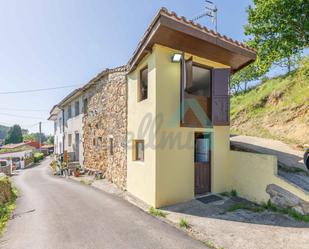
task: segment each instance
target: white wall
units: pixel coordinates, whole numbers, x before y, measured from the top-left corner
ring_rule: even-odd
[[[67,150],[70,154],[70,152],[74,152],[75,141],[75,137],[76,133],[79,133],[79,162],[82,167],[83,167],[84,160],[83,135],[83,96],[79,96],[71,101],[71,102],[64,106],[64,128],[65,142],[64,146],[66,151]],[[75,102],[79,100],[79,113],[76,117],[75,108]],[[72,111],[72,117],[68,119],[68,109],[69,105],[71,105]],[[71,146],[69,146],[68,141],[68,135],[71,134],[72,136],[72,142]]]

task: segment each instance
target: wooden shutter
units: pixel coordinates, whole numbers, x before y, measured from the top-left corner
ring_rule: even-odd
[[[230,125],[230,108],[229,87],[230,69],[213,69],[212,72],[212,124],[215,125],[220,125],[225,126]]]

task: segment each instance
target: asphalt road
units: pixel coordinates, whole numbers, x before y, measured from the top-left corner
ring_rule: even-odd
[[[39,166],[21,171],[13,178],[20,191],[20,196],[17,200],[17,206],[13,218],[9,221],[7,230],[1,239],[0,248],[15,249],[85,249],[130,249],[157,249],[161,248],[172,249],[185,249],[206,248],[202,243],[194,240],[181,231],[145,213],[126,201],[93,188],[70,180],[53,176],[48,166],[48,160]]]

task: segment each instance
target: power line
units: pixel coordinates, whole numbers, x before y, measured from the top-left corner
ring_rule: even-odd
[[[31,112],[44,112],[49,110],[46,109],[18,109],[4,108],[0,108],[0,110],[12,111],[16,111]]]
[[[36,117],[28,116],[18,115],[7,113],[0,113],[0,115],[10,116],[15,117],[25,118],[34,119],[43,119],[40,117]]]
[[[18,91],[14,91],[0,92],[0,94],[11,94],[26,93],[37,92],[53,90],[67,88],[76,87],[81,85],[68,85],[66,86],[54,87],[50,88],[46,88],[34,89],[22,90]]]

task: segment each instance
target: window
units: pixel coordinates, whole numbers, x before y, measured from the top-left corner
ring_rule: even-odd
[[[134,140],[133,143],[133,160],[136,161],[144,161],[144,140]]]
[[[146,68],[141,69],[140,73],[139,86],[138,100],[140,101],[144,100],[148,98],[148,67],[144,67]]]
[[[109,138],[109,149],[110,155],[113,155],[113,145],[114,147],[113,142],[113,138]]]
[[[54,125],[54,133],[56,133],[57,129],[57,122],[55,120]]]
[[[72,116],[72,110],[71,105],[69,105],[67,110],[68,116],[68,118],[69,120]]]
[[[86,114],[88,110],[88,100],[86,97],[83,101],[83,113]]]
[[[78,116],[80,114],[80,110],[79,101],[76,101],[75,104],[75,116]]]
[[[195,162],[202,163],[206,163],[210,161],[210,135],[205,133],[198,133],[196,134],[195,135],[195,158]]]
[[[72,134],[68,134],[68,146],[71,146],[72,144]]]
[[[195,63],[190,59],[185,62],[185,66],[182,66],[182,79],[181,110],[181,123],[183,126],[194,127],[207,127],[211,125],[211,104],[212,100],[211,87],[212,78],[211,77],[212,73],[212,69],[206,67],[206,66]]]
[[[96,140],[97,139],[93,138],[93,146],[96,146]]]

